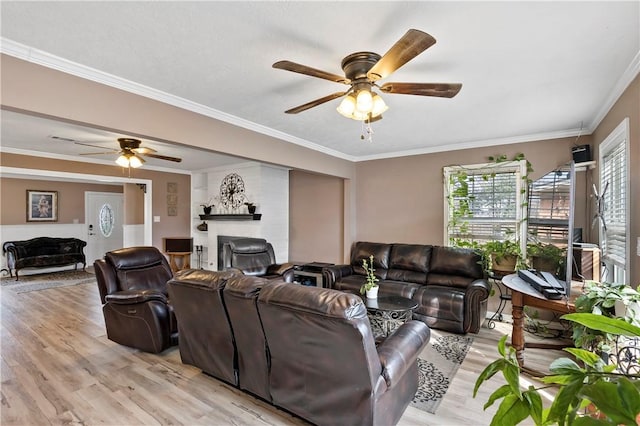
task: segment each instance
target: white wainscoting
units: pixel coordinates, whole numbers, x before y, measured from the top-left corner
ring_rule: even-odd
[[[129,247],[144,246],[144,224],[140,224],[136,225],[123,225],[123,247]]]

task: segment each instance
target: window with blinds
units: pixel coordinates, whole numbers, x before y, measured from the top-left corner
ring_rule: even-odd
[[[599,194],[602,198],[600,202],[605,204],[599,207],[602,217],[600,223],[600,245],[607,272],[606,281],[625,282],[627,261],[629,250],[627,230],[629,226],[628,221],[628,133],[628,119],[625,119],[600,146],[600,187]]]
[[[550,172],[531,183],[529,194],[528,232],[531,242],[549,243],[559,246],[567,246],[570,214],[571,168],[561,168]]]
[[[505,240],[510,238],[521,242],[521,234],[526,216],[526,182],[523,183],[523,178],[526,174],[526,160],[501,163],[463,166],[444,167],[445,189],[445,206],[447,221],[445,240],[451,246],[467,246],[492,240]]]

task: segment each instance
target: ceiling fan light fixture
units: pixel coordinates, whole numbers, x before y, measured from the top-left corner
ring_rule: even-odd
[[[376,117],[380,115],[389,109],[389,108],[384,101],[380,95],[376,94],[375,93],[372,100],[373,104],[371,114],[372,117]]]
[[[368,114],[372,111],[373,105],[373,97],[371,92],[367,89],[362,89],[357,93],[356,100],[356,110],[362,113]]]
[[[357,121],[362,121],[366,120],[369,116],[369,114],[365,112],[361,112],[357,110],[356,109],[350,118]]]
[[[132,155],[129,159],[129,165],[133,168],[138,168],[142,166],[144,160],[143,160],[139,157],[136,155]]]
[[[115,162],[120,166],[123,167],[129,167],[129,159],[124,153],[117,158]]]
[[[352,118],[352,116],[356,108],[356,97],[352,94],[348,94],[342,101],[338,107],[337,110],[340,114],[348,118]]]

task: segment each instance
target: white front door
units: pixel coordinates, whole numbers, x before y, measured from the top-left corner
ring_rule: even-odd
[[[85,223],[87,235],[87,247],[86,251],[87,265],[93,265],[94,261],[103,257],[106,252],[123,247],[123,194],[119,193],[85,192]]]

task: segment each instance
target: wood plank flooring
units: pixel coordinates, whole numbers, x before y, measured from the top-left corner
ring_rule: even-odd
[[[157,355],[144,353],[110,342],[106,336],[97,287],[94,283],[17,294],[6,288],[0,288],[0,372],[1,376],[0,401],[0,424],[5,425],[224,425],[305,425],[304,421],[201,373],[199,369],[182,364],[177,346]],[[489,395],[503,383],[496,378],[484,385],[478,398],[472,399],[473,386],[480,371],[497,357],[496,344],[502,335],[510,333],[511,325],[499,323],[494,331],[484,327],[476,337],[471,349],[436,414],[430,414],[409,406],[398,425],[476,425],[489,424],[497,405],[484,412],[482,408]],[[559,352],[526,349],[526,357],[529,367],[546,368]]]

